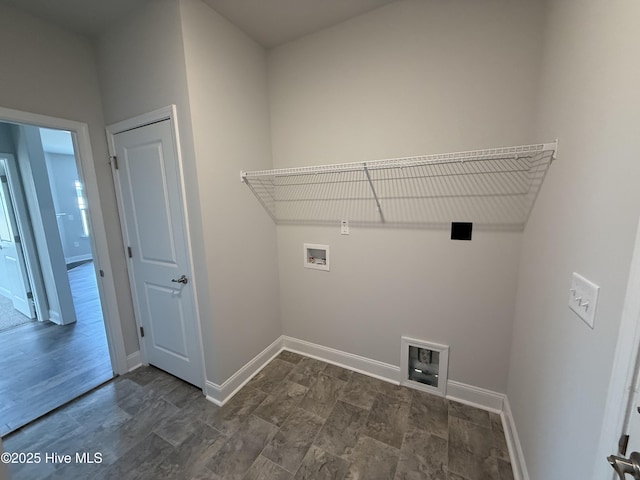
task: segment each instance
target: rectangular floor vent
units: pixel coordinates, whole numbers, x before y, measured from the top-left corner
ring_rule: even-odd
[[[449,347],[445,345],[413,339],[408,337],[401,337],[401,384],[406,386],[438,395],[445,396],[447,381]]]

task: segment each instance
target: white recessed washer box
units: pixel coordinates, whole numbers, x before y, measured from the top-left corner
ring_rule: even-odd
[[[599,291],[600,287],[573,271],[568,304],[571,310],[579,316],[590,328],[594,329],[595,316]]]
[[[328,271],[330,270],[330,250],[328,245],[313,244],[305,243],[303,247],[304,259],[304,267],[314,269]]]

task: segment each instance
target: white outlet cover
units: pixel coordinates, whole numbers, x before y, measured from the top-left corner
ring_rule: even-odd
[[[349,229],[349,221],[347,220],[342,220],[341,223],[341,235],[348,235],[350,234]]]
[[[570,309],[580,317],[590,328],[594,329],[595,316],[599,291],[600,287],[577,273],[573,272],[568,304]]]

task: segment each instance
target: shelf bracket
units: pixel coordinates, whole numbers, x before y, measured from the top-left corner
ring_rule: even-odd
[[[372,191],[373,196],[375,200],[377,209],[382,223],[385,223],[385,219],[383,214],[379,200],[373,184],[370,176],[368,168],[366,163],[363,164],[365,174],[367,178],[370,187]]]

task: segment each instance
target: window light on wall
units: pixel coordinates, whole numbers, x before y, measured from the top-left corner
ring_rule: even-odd
[[[80,181],[76,180],[74,183],[76,194],[78,207],[80,211],[81,215],[83,234],[84,238],[89,236],[89,228],[87,208],[87,204],[86,199],[84,195],[83,187]]]

